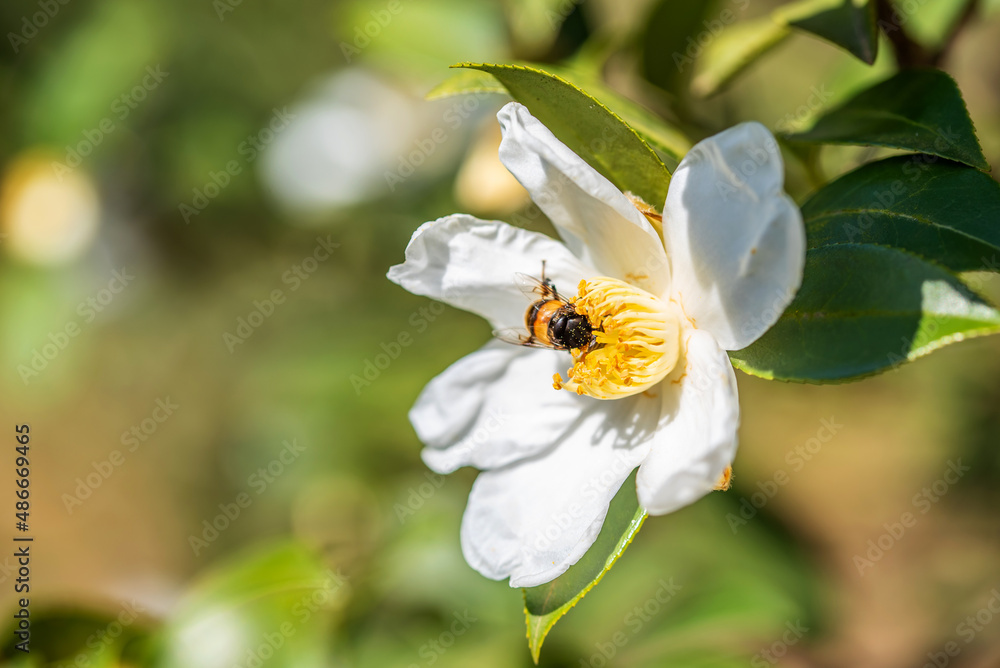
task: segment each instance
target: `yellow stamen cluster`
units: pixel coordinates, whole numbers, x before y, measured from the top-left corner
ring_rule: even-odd
[[[554,379],[554,387],[601,399],[616,399],[643,392],[663,380],[674,368],[678,360],[680,343],[680,323],[674,312],[666,303],[649,293],[618,279],[600,277],[581,281],[575,304],[578,313],[587,317],[595,331],[596,344],[589,348],[572,350],[574,365],[568,372],[568,380],[563,381],[557,373]]]

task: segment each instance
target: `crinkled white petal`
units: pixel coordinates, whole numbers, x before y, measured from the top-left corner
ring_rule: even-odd
[[[691,329],[684,333],[685,360],[674,375],[661,383],[657,389],[662,391],[661,426],[657,433],[648,456],[639,468],[636,481],[639,503],[652,515],[666,514],[693,502],[712,490],[735,457],[739,419],[739,407],[735,375],[728,357],[711,335],[703,331]]]
[[[533,201],[551,220],[570,249],[579,257],[597,269],[599,274],[627,281],[657,295],[665,294],[669,283],[670,270],[660,237],[647,220],[615,186],[562,143],[522,105],[512,101],[497,113],[504,134],[499,153],[501,161],[528,191]]]
[[[672,269],[672,291],[698,329],[710,331],[725,350],[738,350],[752,343],[777,320],[801,284],[805,253],[805,234],[800,210],[783,190],[784,165],[774,136],[760,123],[743,123],[698,143],[684,158],[671,179],[663,215],[664,238]]]
[[[497,329],[524,327],[524,315],[531,301],[517,287],[514,275],[519,272],[539,278],[543,260],[547,260],[546,275],[553,280],[558,288],[571,294],[581,279],[594,273],[561,243],[542,234],[528,231],[497,221],[483,221],[464,214],[455,214],[424,224],[415,231],[405,251],[405,263],[391,267],[387,277],[412,293],[433,298],[484,317]]]
[[[554,447],[585,411],[598,408],[596,400],[552,388],[552,376],[565,369],[572,361],[567,353],[542,349],[522,347],[494,340],[477,351],[461,359],[431,381],[423,390],[410,412],[410,420],[425,447],[421,455],[428,466],[439,473],[449,473],[460,467],[470,465],[485,470],[499,467]]]
[[[506,467],[481,473],[474,484],[463,519],[461,534],[463,552],[468,563],[486,577],[499,580],[510,576],[511,587],[531,587],[550,581],[563,573],[586,553],[600,532],[611,500],[634,468],[647,456],[659,417],[660,400],[638,395],[613,402],[588,399],[596,409],[584,413],[553,449]]]

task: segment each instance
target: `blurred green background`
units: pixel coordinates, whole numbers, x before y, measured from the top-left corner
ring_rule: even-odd
[[[6,0],[0,8],[6,42],[0,50],[0,410],[5,425],[31,424],[32,652],[13,651],[15,559],[0,557],[0,606],[5,612],[4,666],[262,666],[529,666],[520,592],[478,576],[462,560],[458,539],[461,514],[475,471],[439,478],[425,469],[405,413],[432,376],[489,339],[489,327],[477,318],[408,294],[383,278],[420,222],[460,210],[550,231],[497,161],[499,94],[423,101],[456,61],[570,62],[679,125],[693,140],[740,120],[757,119],[777,131],[790,130],[893,70],[888,48],[871,68],[812,36],[794,35],[718,96],[700,100],[688,92],[692,69],[671,64],[700,35],[669,28],[682,3],[665,1],[439,0]],[[881,377],[848,386],[800,387],[739,376],[743,421],[734,487],[668,517],[650,519],[619,565],[551,634],[542,653],[542,666],[896,666],[1000,664],[1000,559],[1000,340],[968,341]],[[959,81],[989,161],[1000,166],[1000,14],[994,1],[962,32],[942,66]],[[927,44],[940,43],[964,2],[913,0],[906,29]],[[766,14],[780,2],[735,0],[697,6],[710,23],[729,7],[743,20]],[[818,168],[827,179],[875,155],[869,150],[830,148]],[[788,190],[801,202],[817,176],[788,154]],[[15,444],[11,428],[0,478],[12,490]],[[1000,281],[984,272],[967,279],[997,300]],[[971,469],[953,484],[940,482],[958,459]],[[905,511],[918,518],[899,538],[890,534]],[[393,348],[402,332],[413,344]]]

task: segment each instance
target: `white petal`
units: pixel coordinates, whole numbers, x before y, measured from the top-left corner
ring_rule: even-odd
[[[586,409],[595,407],[596,400],[552,387],[552,378],[555,373],[564,373],[573,361],[567,353],[549,350],[522,347],[494,340],[482,348],[458,361],[427,385],[411,410],[410,419],[421,441],[427,446],[421,453],[425,463],[438,473],[448,473],[462,466],[470,465],[485,470],[499,467],[554,447]]]
[[[437,299],[487,318],[495,329],[524,327],[524,314],[531,301],[515,285],[515,273],[519,272],[538,277],[545,259],[547,274],[563,292],[574,293],[580,280],[593,274],[593,270],[582,263],[561,243],[541,234],[520,229],[498,221],[482,221],[464,214],[456,214],[426,223],[415,231],[405,251],[405,262],[389,269],[388,278],[413,293]]]
[[[669,268],[661,239],[646,219],[615,186],[562,143],[522,105],[512,102],[503,107],[498,114],[503,134],[499,155],[502,162],[529,192],[534,202],[551,220],[570,249],[601,274],[630,282],[656,295],[664,294],[669,284]]]
[[[799,208],[783,191],[784,166],[775,138],[759,123],[743,123],[699,143],[684,157],[671,181],[664,210],[664,237],[672,269],[672,291],[698,329],[709,330],[726,350],[738,350],[752,343],[776,321],[801,284],[805,252],[805,232]]]
[[[663,388],[661,424],[649,455],[640,467],[637,477],[637,488],[640,504],[652,515],[666,514],[693,502],[712,490],[736,455],[739,408],[735,375],[727,355],[708,332],[691,329],[686,332],[686,357],[680,381],[667,379],[657,387]]]
[[[506,467],[482,472],[474,484],[463,520],[461,533],[463,552],[468,563],[487,578],[498,579],[509,577],[512,588],[536,586],[559,576],[584,555],[599,534],[611,500],[629,474],[647,455],[659,415],[660,401],[639,395],[616,401],[591,400],[592,410],[585,413],[556,447],[537,456]]]

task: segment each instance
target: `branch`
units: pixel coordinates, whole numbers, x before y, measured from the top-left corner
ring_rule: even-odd
[[[892,46],[899,68],[906,69],[931,65],[931,57],[921,45],[910,38],[896,19],[897,14],[890,0],[877,0],[878,25],[886,35]]]

